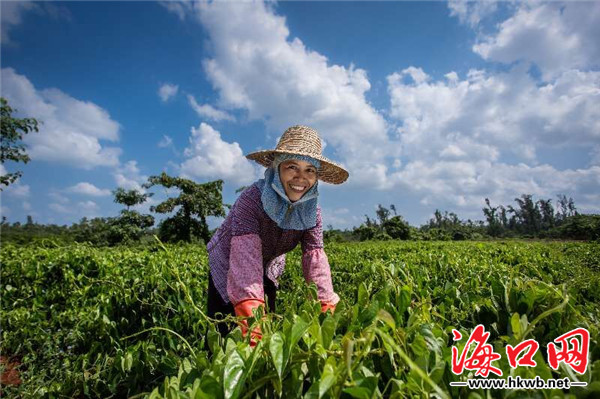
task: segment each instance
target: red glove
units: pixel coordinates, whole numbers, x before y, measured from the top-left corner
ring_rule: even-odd
[[[247,299],[240,302],[234,306],[236,316],[245,318],[253,316],[253,310],[259,307],[264,307],[264,301],[257,299]],[[250,346],[253,347],[257,345],[258,340],[262,340],[262,333],[259,325],[251,331],[250,335],[251,339],[250,342]],[[246,337],[248,330],[248,325],[247,320],[243,319],[240,323],[241,328],[243,337]]]
[[[321,302],[321,309],[322,313],[324,313],[330,310],[332,314],[335,312],[336,305],[328,302]]]

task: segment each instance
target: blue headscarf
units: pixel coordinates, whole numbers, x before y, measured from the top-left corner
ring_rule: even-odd
[[[261,199],[263,208],[267,214],[280,228],[288,230],[308,230],[316,225],[317,202],[318,196],[318,180],[297,202],[291,202],[285,193],[285,190],[281,182],[279,174],[279,165],[284,161],[291,159],[301,160],[310,163],[318,169],[321,166],[319,161],[307,156],[288,154],[277,154],[271,166],[265,170],[265,178],[258,181],[258,186],[262,192]]]

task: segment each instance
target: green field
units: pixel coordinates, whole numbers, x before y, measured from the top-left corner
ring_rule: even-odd
[[[260,320],[265,337],[253,350],[237,328],[227,339],[219,339],[213,323],[204,316],[208,266],[206,250],[201,246],[172,246],[97,248],[80,245],[57,247],[51,243],[34,247],[3,245],[1,251],[2,355],[20,362],[21,386],[2,386],[3,397],[124,397],[149,395],[153,397],[349,397],[361,398],[396,397],[600,397],[600,244],[509,242],[399,242],[332,244],[325,246],[332,268],[334,287],[342,299],[334,316],[320,314],[313,287],[306,286],[302,277],[299,250],[290,253],[277,300],[278,312]],[[503,358],[493,363],[507,376],[565,378],[589,383],[587,387],[567,390],[470,390],[465,387],[450,387],[450,382],[466,381],[473,371],[457,376],[451,372],[452,329],[460,330],[465,338],[480,323],[492,334],[488,341]],[[591,337],[587,372],[580,376],[564,365],[554,372],[546,360],[546,344],[577,326],[588,329]],[[540,344],[535,367],[510,368],[503,348],[534,337]],[[215,355],[210,358],[204,349],[206,338]]]

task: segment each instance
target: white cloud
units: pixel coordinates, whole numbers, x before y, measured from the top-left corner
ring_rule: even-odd
[[[51,199],[57,203],[64,205],[69,203],[69,199],[63,195],[58,192],[54,191],[51,191],[48,195]]]
[[[149,176],[142,175],[137,165],[137,161],[131,160],[123,165],[116,168],[113,174],[116,183],[118,187],[130,190],[135,189],[142,192],[146,190],[142,188],[142,184],[146,182]]]
[[[536,151],[548,147],[577,149],[583,153],[600,140],[600,109],[596,106],[600,93],[600,72],[567,71],[550,83],[538,84],[521,65],[507,72],[493,74],[485,71],[471,70],[463,81],[454,73],[447,74],[445,79],[436,81],[419,70],[409,68],[388,77],[391,106],[390,115],[401,123],[398,131],[404,154],[403,166],[388,179],[389,185],[421,196],[421,204],[425,206],[453,207],[465,210],[483,207],[483,198],[488,197],[497,203],[508,204],[523,193],[532,194],[545,198],[555,198],[556,194],[564,193],[583,199],[588,209],[597,209],[590,205],[596,199],[600,200],[600,167],[596,166],[586,169],[560,170],[550,165],[536,165]],[[511,165],[505,161],[505,154],[520,157],[523,163]],[[476,212],[465,216],[480,217]]]
[[[3,193],[11,197],[26,198],[30,196],[30,186],[25,184],[21,184],[21,181],[16,181],[7,187],[3,186]]]
[[[98,216],[99,212],[99,206],[93,201],[87,200],[89,201],[83,201],[78,203],[77,205],[77,209],[78,213],[84,216],[89,217],[93,217]]]
[[[252,182],[258,176],[258,168],[245,158],[241,149],[237,142],[229,143],[222,140],[221,134],[209,125],[205,123],[201,123],[197,129],[192,127],[189,147],[185,149],[184,154],[187,159],[180,166],[181,172],[185,175],[197,178],[206,178],[221,179],[238,184],[247,184]]]
[[[51,211],[56,212],[62,214],[70,214],[74,213],[74,210],[70,207],[62,204],[56,203],[52,203],[48,206]]]
[[[600,35],[600,2],[522,2],[512,16],[498,25],[498,30],[495,34],[479,39],[473,50],[487,60],[509,63],[516,61],[533,62],[539,67],[545,80],[551,80],[565,71],[572,69],[586,70],[600,65],[600,47],[597,42]]]
[[[98,166],[118,166],[121,149],[117,147],[107,147],[100,144],[101,140],[118,141],[119,124],[111,119],[106,111],[94,103],[78,100],[56,89],[37,90],[25,76],[17,74],[12,68],[4,68],[1,72],[3,96],[7,98],[11,106],[19,111],[19,115],[36,118],[41,122],[38,133],[33,132],[25,136],[24,142],[28,145],[28,153],[33,160],[42,160],[63,163],[86,169]]]
[[[600,72],[586,72],[572,71],[564,73],[554,82],[542,85],[537,84],[524,68],[517,67],[506,73],[491,74],[484,71],[471,70],[464,80],[456,78],[437,81],[422,76],[416,81],[409,79],[415,72],[408,69],[388,76],[391,105],[390,115],[402,122],[399,132],[404,152],[408,158],[418,159],[452,158],[498,160],[501,154],[513,153],[525,160],[534,160],[536,148],[543,146],[578,146],[582,148],[597,143],[600,138],[600,108],[596,107],[600,94]]]
[[[476,162],[454,161],[441,161],[429,163],[418,161],[412,162],[394,177],[401,187],[423,195],[423,204],[431,206],[449,205],[465,209],[483,206],[483,200],[487,197],[495,203],[511,204],[515,198],[523,194],[532,194],[540,198],[555,198],[559,194],[564,193],[585,199],[581,206],[597,210],[597,205],[600,201],[600,193],[597,189],[600,184],[600,167],[596,166],[586,169],[575,169],[559,170],[549,165],[530,166],[522,163],[515,165],[481,160]]]
[[[167,135],[163,135],[163,138],[159,141],[158,146],[159,148],[163,148],[172,147],[173,145],[173,141],[171,137]]]
[[[48,208],[53,212],[65,215],[69,215],[73,217],[84,217],[91,218],[100,216],[100,207],[93,201],[87,200],[89,201],[82,201],[75,204],[69,204],[53,203],[49,204]]]
[[[100,189],[94,185],[90,183],[86,182],[81,182],[77,184],[68,188],[67,191],[73,193],[85,195],[98,197],[103,196],[110,196],[112,192],[108,189]]]
[[[204,104],[202,105],[198,104],[194,97],[192,95],[188,95],[188,101],[190,105],[199,116],[216,121],[226,120],[233,121],[234,117],[227,113],[223,111],[217,109],[208,104]]]
[[[333,150],[334,157],[351,169],[350,183],[379,187],[385,186],[387,169],[384,160],[385,156],[398,156],[398,146],[389,141],[385,119],[366,101],[365,94],[371,87],[365,70],[351,66],[330,65],[326,57],[305,47],[299,38],[290,38],[285,19],[274,12],[272,5],[259,2],[213,2],[187,4],[188,13],[191,8],[209,34],[213,56],[203,62],[208,77],[219,94],[219,102],[223,107],[247,111],[249,118],[264,121],[270,130],[279,134],[292,124],[306,124],[317,129]],[[376,175],[362,172],[369,169],[374,170]]]
[[[30,203],[26,201],[24,201],[22,205],[23,210],[26,211],[31,211],[32,209],[32,207]]]
[[[0,4],[0,42],[4,44],[13,44],[13,43],[9,35],[9,30],[21,24],[23,20],[23,16],[27,11],[39,9],[39,6],[32,2],[24,1],[2,1]]]
[[[161,86],[158,91],[158,94],[162,102],[166,102],[175,96],[178,92],[179,87],[180,86],[166,83],[162,85]]]
[[[474,28],[478,26],[482,19],[496,11],[497,7],[496,1],[488,1],[490,0],[479,1],[449,0],[448,5],[451,11],[449,15],[458,17],[461,23],[466,24]]]

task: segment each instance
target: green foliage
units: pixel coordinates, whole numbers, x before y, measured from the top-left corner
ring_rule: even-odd
[[[393,239],[406,240],[410,239],[410,232],[411,234],[410,225],[401,216],[397,215],[385,221],[382,226],[384,231]]]
[[[122,204],[127,206],[127,211],[132,206],[144,203],[147,199],[153,195],[153,193],[143,193],[135,189],[131,190],[126,190],[120,187],[113,191],[113,195],[115,196],[115,202]]]
[[[145,202],[154,193],[143,193],[136,190],[126,190],[122,188],[118,188],[112,192],[115,197],[114,201],[127,206],[127,209],[121,211],[120,217],[109,220],[108,239],[109,246],[121,243],[130,243],[139,241],[144,234],[146,234],[148,229],[154,225],[154,217],[150,215],[144,215],[129,209],[132,206],[139,205]]]
[[[466,335],[481,322],[491,334],[489,341],[498,352],[525,339],[534,337],[543,349],[553,339],[575,327],[585,327],[591,332],[589,372],[576,378],[591,385],[586,389],[534,391],[538,397],[553,398],[595,397],[594,386],[600,382],[599,320],[600,316],[600,246],[594,243],[416,242],[386,242],[330,244],[327,248],[334,286],[342,299],[334,314],[321,315],[315,287],[304,284],[299,249],[289,253],[277,300],[278,315],[269,314],[254,321],[262,326],[263,340],[253,349],[237,328],[225,338],[215,333],[215,324],[204,316],[208,273],[206,252],[200,245],[158,246],[141,250],[124,247],[97,249],[81,245],[57,247],[3,245],[0,294],[2,307],[0,351],[21,361],[21,387],[2,387],[6,397],[126,397],[143,394],[153,398],[240,398],[263,397],[345,398],[464,397],[468,396],[502,398],[531,395],[533,391],[470,391],[466,388],[450,387],[449,382],[464,381],[469,375],[456,376],[450,372],[453,327]],[[510,369],[505,357],[493,365],[523,378],[573,378],[566,369],[552,370],[539,352],[537,368]],[[205,350],[205,340],[214,349],[211,356]]]
[[[559,226],[554,228],[546,233],[545,236],[553,238],[595,241],[600,240],[600,215],[594,214],[577,214],[577,215],[566,217]]]
[[[177,209],[176,214],[172,217],[164,220],[159,227],[161,240],[169,242],[191,242],[196,237],[200,237],[206,244],[210,239],[210,234],[206,220],[207,216],[225,217],[225,212],[222,200],[222,189],[223,181],[219,180],[202,184],[196,183],[188,179],[168,176],[164,171],[161,175],[149,177],[148,182],[144,187],[149,188],[158,185],[168,188],[176,188],[180,190],[180,196],[170,198],[156,206],[150,207],[151,211],[161,213],[171,213]]]
[[[0,96],[0,130],[1,134],[0,159],[0,163],[3,164],[8,161],[28,163],[30,159],[26,152],[25,146],[21,143],[24,135],[33,131],[38,132],[38,126],[39,122],[33,118],[15,118],[11,115],[17,111],[10,107],[7,100]],[[17,172],[0,175],[0,185],[8,185],[15,182],[23,173],[17,170]]]
[[[143,235],[147,233],[147,229],[154,225],[154,217],[150,215],[143,215],[136,211],[122,210],[119,218],[112,219],[109,225],[108,241],[110,245],[113,245],[121,243],[130,243],[139,241]]]

